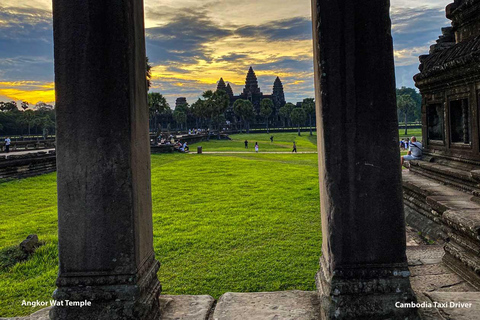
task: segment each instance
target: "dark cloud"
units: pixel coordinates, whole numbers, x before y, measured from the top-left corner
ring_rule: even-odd
[[[156,63],[160,62],[163,63],[173,61],[185,63],[194,63],[200,59],[209,61],[211,52],[209,52],[204,45],[232,35],[232,31],[221,27],[217,25],[204,15],[200,14],[191,15],[183,13],[176,16],[174,20],[163,26],[146,29],[147,45],[147,53],[152,62]]]
[[[446,20],[444,10],[420,8],[408,8],[395,10],[392,14],[393,31],[392,34],[394,41],[395,50],[400,50],[408,48],[423,46],[429,44],[433,44],[441,33],[441,28],[449,25],[448,20]]]
[[[216,59],[218,61],[224,61],[229,62],[241,60],[248,59],[249,57],[249,55],[245,53],[230,53],[230,54],[222,56],[221,57]]]
[[[312,39],[312,25],[309,19],[302,17],[297,17],[289,19],[274,21],[258,26],[246,26],[238,28],[235,32],[236,35],[243,37],[266,39],[271,41],[286,40],[307,40]]]
[[[256,69],[261,70],[278,70],[302,72],[313,72],[313,58],[309,57],[302,59],[302,57],[289,57],[273,62],[256,65]]]
[[[13,81],[29,79],[29,80],[48,81],[53,81],[53,40],[52,17],[50,12],[44,10],[29,8],[10,8],[0,7],[0,49],[0,75],[3,80]]]

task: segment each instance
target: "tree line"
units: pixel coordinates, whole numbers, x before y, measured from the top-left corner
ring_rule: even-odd
[[[402,87],[396,89],[397,103],[397,109],[399,122],[403,122],[405,130],[404,135],[408,134],[408,122],[421,122],[422,120],[421,108],[422,100],[421,95],[413,88]]]
[[[189,106],[188,104],[177,106],[172,110],[163,95],[157,92],[152,92],[148,94],[148,100],[150,119],[150,129],[155,132],[174,130],[186,130],[193,128],[199,128],[208,129],[211,131],[226,128],[249,132],[252,123],[259,124],[264,124],[268,133],[270,124],[280,121],[284,127],[296,126],[300,135],[300,127],[306,124],[308,118],[308,123],[310,127],[310,134],[312,134],[313,121],[315,114],[315,104],[313,98],[307,98],[299,105],[287,103],[276,111],[273,102],[269,97],[261,100],[260,107],[257,111],[250,100],[237,99],[231,106],[229,96],[225,91],[221,90],[214,91],[210,90],[204,92],[198,100]],[[272,116],[275,114],[278,121],[273,121]]]
[[[22,102],[19,107],[15,101],[10,101],[8,102],[0,102],[0,134],[6,136],[29,134],[41,135],[45,138],[50,134],[55,134],[55,112],[54,107],[43,102],[39,102],[31,107],[28,102]]]

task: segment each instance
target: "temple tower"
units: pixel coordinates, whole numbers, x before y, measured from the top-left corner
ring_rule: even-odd
[[[234,95],[230,83],[228,83],[226,87],[226,91],[232,101]]]
[[[274,83],[273,87],[272,100],[276,109],[280,108],[286,104],[284,92],[283,85],[279,77],[277,77]]]
[[[246,78],[245,87],[243,91],[243,95],[250,97],[255,95],[259,95],[261,94],[260,89],[258,85],[258,81],[254,71],[252,67],[250,67]]]
[[[176,99],[175,108],[179,106],[188,104],[187,101],[186,97],[179,97]]]
[[[227,91],[225,82],[224,82],[223,78],[219,78],[221,79],[219,80],[217,86],[217,90]]]

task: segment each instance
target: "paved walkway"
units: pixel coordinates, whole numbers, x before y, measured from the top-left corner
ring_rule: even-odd
[[[33,153],[43,152],[47,152],[55,150],[55,148],[50,148],[48,149],[35,149],[27,150],[15,151],[11,151],[8,153],[2,152],[0,155],[5,155],[7,159],[9,156],[16,155],[21,155]]]

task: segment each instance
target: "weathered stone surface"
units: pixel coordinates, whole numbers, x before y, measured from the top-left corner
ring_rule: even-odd
[[[464,320],[478,320],[480,313],[480,292],[431,292],[425,294],[432,302],[436,302],[442,305],[437,307],[440,313],[445,319]]]
[[[267,319],[284,320],[314,320],[318,319],[319,303],[316,292],[296,291],[285,291],[281,292],[242,293],[226,293],[220,297],[212,317],[213,320],[263,320]]]
[[[416,172],[405,172],[403,176],[404,196],[405,203],[408,208],[406,219],[408,223],[416,229],[426,233],[434,239],[441,237],[446,240],[445,249],[446,254],[443,258],[446,265],[459,274],[477,288],[480,288],[480,220],[479,216],[480,208],[480,203],[472,200],[472,196],[469,192],[473,192],[466,178],[453,184],[452,179],[457,179],[459,175],[452,171],[448,176],[444,175],[435,176],[435,173],[427,175],[420,171]],[[438,170],[446,173],[452,169]]]
[[[161,315],[160,320],[207,320],[215,301],[212,296],[206,295],[160,295],[160,303]]]
[[[143,1],[136,0],[116,1],[73,1],[53,0],[53,14],[57,135],[57,167],[59,247],[59,274],[54,298],[58,300],[87,300],[93,302],[89,308],[54,307],[50,313],[52,319],[153,319],[159,316],[158,298],[161,288],[157,278],[159,263],[154,258],[151,201],[150,158],[146,77]]]
[[[389,13],[389,1],[314,0],[312,4],[313,13],[315,82],[322,226],[322,250],[321,269],[317,275],[317,285],[322,299],[322,317],[327,319],[380,318],[416,318],[415,311],[395,308],[395,301],[410,301],[414,299],[408,278],[409,274],[405,252],[405,227],[401,183],[401,169],[399,164],[398,127],[395,91],[393,51]]]
[[[37,247],[41,245],[39,241],[38,237],[36,234],[32,234],[32,235],[27,236],[26,240],[25,240],[20,243],[20,247],[25,253],[30,254],[34,252]]]
[[[407,255],[409,258],[409,263],[414,260],[416,265],[410,265],[411,277],[411,282],[412,288],[415,292],[418,303],[431,303],[431,301],[425,294],[433,292],[446,292],[450,291],[455,292],[473,292],[476,290],[471,285],[456,274],[449,268],[445,266],[441,259],[444,254],[442,246],[434,245],[422,245],[424,246],[407,247]],[[442,318],[438,310],[433,305],[430,307],[420,308],[419,312],[423,320],[437,320]],[[422,263],[421,261],[427,262],[427,264]],[[432,262],[439,262],[434,264]]]
[[[42,309],[28,316],[22,317],[4,318],[0,318],[0,320],[49,320],[49,312],[52,308],[53,307],[48,307],[43,309]]]

